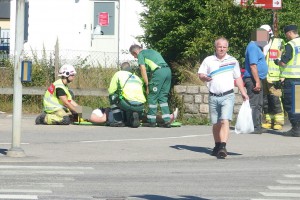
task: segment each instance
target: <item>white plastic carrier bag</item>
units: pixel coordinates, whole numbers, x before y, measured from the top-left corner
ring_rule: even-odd
[[[245,134],[250,133],[254,131],[254,128],[252,116],[252,110],[250,106],[249,100],[245,100],[247,101],[243,101],[243,103],[239,111],[235,127],[235,133],[238,134]]]

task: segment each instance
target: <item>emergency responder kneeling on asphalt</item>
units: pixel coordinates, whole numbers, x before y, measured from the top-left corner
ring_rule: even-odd
[[[126,125],[131,127],[136,128],[140,126],[140,118],[142,117],[144,110],[144,104],[146,101],[143,89],[143,81],[135,74],[133,69],[128,62],[124,62],[121,66],[121,70],[115,73],[110,83],[109,89],[108,89],[111,106],[111,112],[109,117],[110,125],[110,126],[115,127],[122,127]]]
[[[67,85],[72,82],[75,78],[76,72],[75,68],[72,65],[66,64],[60,68],[59,73],[60,79],[51,84],[47,90],[44,95],[43,102],[43,106],[44,112],[37,116],[35,123],[37,124],[60,125],[69,125],[73,120],[73,114],[76,115],[76,107],[78,104],[74,101],[71,93]]]

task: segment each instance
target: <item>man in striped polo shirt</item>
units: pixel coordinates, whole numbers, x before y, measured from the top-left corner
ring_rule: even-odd
[[[223,37],[219,37],[215,42],[215,54],[207,57],[204,60],[201,64],[198,73],[200,80],[207,83],[207,86],[209,90],[209,102],[210,120],[213,125],[212,130],[215,143],[215,146],[212,151],[211,155],[216,156],[219,158],[225,158],[227,155],[226,145],[229,135],[229,128],[232,117],[235,99],[234,88],[234,80],[241,93],[244,100],[249,99],[244,88],[239,65],[238,61],[233,57],[227,54],[229,44],[227,39]]]

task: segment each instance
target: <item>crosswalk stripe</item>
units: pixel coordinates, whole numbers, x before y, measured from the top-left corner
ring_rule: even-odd
[[[259,198],[260,199],[254,198],[256,199],[250,199],[253,200],[291,200],[289,199],[281,199],[283,198],[277,199],[279,198],[273,199],[271,199],[267,198],[269,199],[265,199]]]
[[[13,143],[0,143],[0,145],[11,145]],[[21,145],[28,145],[30,143],[21,143]]]
[[[84,172],[80,171],[14,171],[7,170],[3,171],[0,171],[0,175],[8,175],[6,176],[15,175],[26,175],[39,174],[54,175],[52,174],[67,175],[75,175],[84,174]]]
[[[294,185],[299,184],[300,184],[300,181],[296,180],[277,180],[278,183],[285,184],[296,184]]]
[[[300,187],[298,186],[269,186],[267,187],[271,190],[300,190]]]
[[[285,199],[279,198],[281,199],[275,198],[277,199],[271,199],[267,198],[269,199],[256,198],[254,199],[250,199],[253,200],[291,200],[289,199]]]
[[[29,176],[31,177],[26,176],[26,175],[25,173],[27,183],[29,181],[53,181],[51,180],[60,181],[73,181],[76,179],[72,177],[43,177]],[[1,181],[6,180],[13,181],[17,181],[21,180],[22,181],[24,180],[24,176],[13,177],[9,176],[2,176],[1,179]]]
[[[261,192],[259,193],[265,196],[272,197],[300,197],[300,193],[279,193],[265,192]]]
[[[38,198],[38,196],[34,195],[14,195],[2,194],[4,195],[0,195],[0,199],[4,199],[8,200],[11,199],[15,199],[30,200],[37,200]]]
[[[49,187],[60,188],[64,187],[64,184],[62,183],[39,183],[25,182],[21,181],[23,182],[20,182],[16,185],[19,187],[25,188],[27,187],[31,187],[35,186],[44,188],[47,187],[47,188]],[[5,185],[6,187],[11,186],[9,187],[14,186],[17,184],[15,182],[9,182],[7,183],[6,181]],[[2,178],[1,176],[1,180],[3,180]]]
[[[286,176],[284,177],[293,178],[300,178],[300,175],[298,174],[287,174],[283,176]]]
[[[34,190],[18,189],[0,189],[0,193],[52,193],[52,191],[50,190]]]
[[[55,166],[20,166],[6,165],[2,165],[1,164],[0,169],[65,169],[74,170],[72,169],[79,170],[77,169],[86,170],[91,170],[94,168],[92,167],[71,167]]]

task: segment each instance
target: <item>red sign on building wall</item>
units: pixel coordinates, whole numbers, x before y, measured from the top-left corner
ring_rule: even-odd
[[[253,3],[253,5],[267,9],[281,9],[282,7],[282,0],[254,0]],[[248,4],[248,0],[240,0],[240,4],[243,6],[247,6]],[[252,3],[252,0],[251,1]]]
[[[109,24],[109,16],[108,12],[100,12],[98,16],[98,24],[101,26],[108,26]]]

